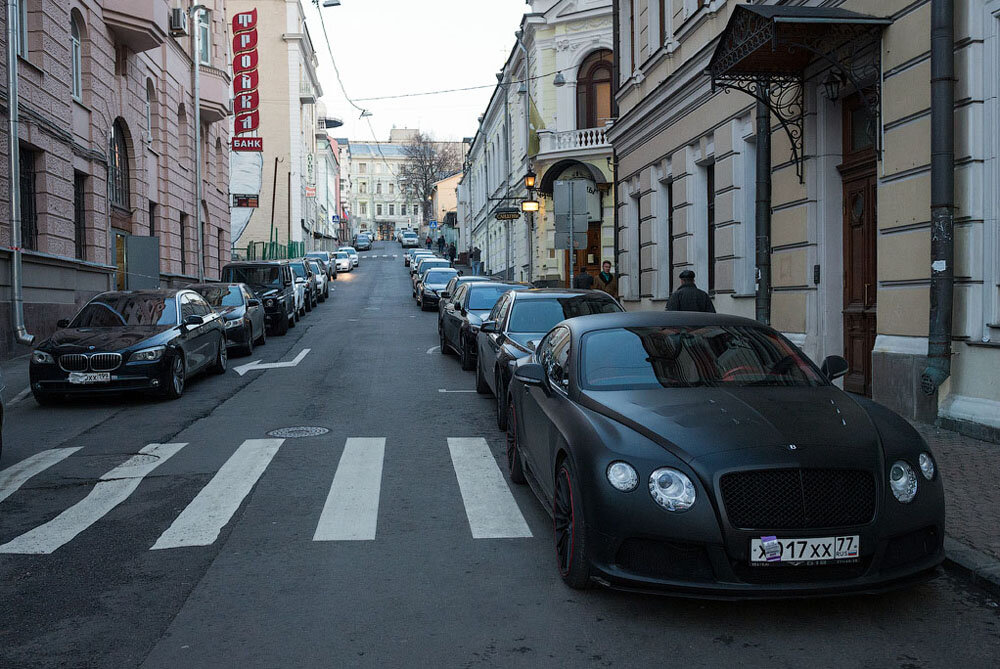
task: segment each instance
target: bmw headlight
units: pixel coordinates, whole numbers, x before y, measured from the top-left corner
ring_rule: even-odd
[[[907,462],[901,460],[895,462],[891,467],[889,473],[889,484],[895,498],[902,503],[908,503],[913,500],[917,491],[918,483],[917,478],[912,468]]]
[[[225,320],[225,328],[230,329],[238,327],[242,325],[242,321],[237,319],[231,320]]]
[[[649,491],[654,500],[661,506],[669,511],[677,512],[687,510],[695,503],[696,493],[693,483],[684,473],[672,468],[660,468],[652,472],[649,481]]]
[[[157,346],[136,351],[131,354],[129,358],[129,362],[151,362],[159,360],[162,358],[165,351],[165,346]]]
[[[275,299],[273,298],[272,298],[265,299],[264,304],[267,307],[274,307],[276,303]]]
[[[936,471],[936,467],[932,457],[928,452],[922,452],[919,456],[918,464],[923,475],[927,480],[933,480]]]
[[[621,461],[611,462],[606,471],[606,475],[609,482],[616,489],[623,492],[629,492],[635,489],[638,484],[638,477],[634,468],[626,462]]]
[[[44,351],[36,350],[32,354],[32,362],[39,364],[54,364],[55,361],[52,355]]]

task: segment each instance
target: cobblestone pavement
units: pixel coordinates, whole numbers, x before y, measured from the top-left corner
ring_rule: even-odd
[[[932,449],[944,481],[946,502],[946,532],[950,537],[1000,561],[1000,446],[927,424],[912,423]]]

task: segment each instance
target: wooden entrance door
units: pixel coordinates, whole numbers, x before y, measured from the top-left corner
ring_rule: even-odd
[[[572,252],[571,274],[575,275],[580,268],[585,268],[588,274],[596,279],[597,275],[601,270],[602,259],[601,254],[601,221],[593,221],[588,224],[587,235],[587,244],[585,249],[577,249]],[[567,263],[571,256],[571,252],[566,250]],[[571,281],[567,280],[567,286],[571,287]]]
[[[872,383],[871,362],[877,330],[877,190],[875,154],[870,135],[865,129],[867,114],[858,97],[854,96],[844,102],[844,163],[839,166],[843,184],[843,242],[844,246],[843,319],[845,356],[850,366],[844,381],[844,390],[870,396]]]

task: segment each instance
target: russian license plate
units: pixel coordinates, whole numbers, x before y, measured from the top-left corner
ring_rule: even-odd
[[[105,383],[110,382],[111,376],[109,372],[92,373],[70,372],[68,380],[70,384],[88,384]]]
[[[778,538],[774,536],[764,536],[750,540],[750,563],[757,566],[776,563],[787,564],[813,564],[827,562],[858,560],[860,543],[858,535],[841,536],[803,539],[787,538]]]

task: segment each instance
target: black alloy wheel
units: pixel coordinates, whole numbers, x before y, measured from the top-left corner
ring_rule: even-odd
[[[557,561],[561,577],[566,584],[575,589],[584,589],[590,585],[590,567],[586,539],[586,527],[583,515],[580,493],[568,461],[564,459],[557,468],[553,504],[553,519],[554,537]]]
[[[170,399],[177,399],[182,396],[185,388],[185,365],[182,351],[176,351],[170,365],[170,373],[163,391],[165,396]]]
[[[461,337],[460,356],[461,369],[470,372],[475,364],[475,358],[473,357],[469,342],[467,337]]]
[[[439,327],[439,350],[442,355],[448,355],[448,350],[447,339],[443,327]]]
[[[476,381],[475,388],[477,393],[482,394],[490,394],[490,389],[484,378],[481,367],[481,363],[477,361],[475,378],[476,376]]]
[[[497,426],[500,431],[507,431],[507,417],[506,406],[504,400],[506,396],[506,389],[503,387],[499,370],[498,369],[495,379],[495,385],[497,401],[496,408],[496,416]]]
[[[513,399],[512,398],[507,402],[506,439],[506,453],[507,457],[508,471],[511,481],[517,484],[524,484],[526,480],[524,473],[521,457],[518,446],[517,425]]]
[[[225,373],[227,369],[228,356],[225,335],[221,335],[219,341],[215,361],[210,369],[213,374],[220,375]]]

